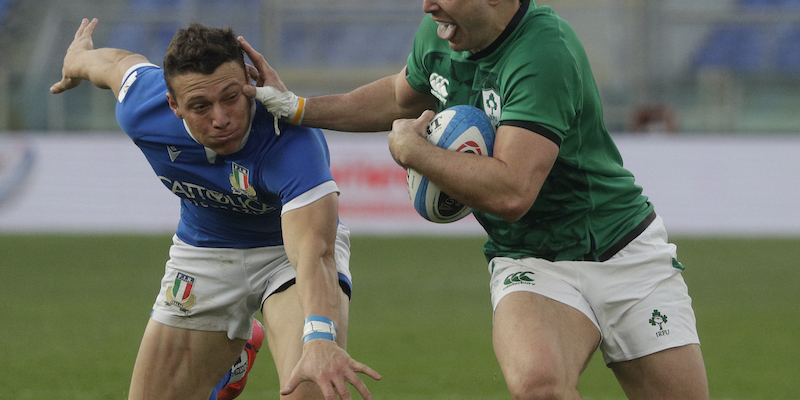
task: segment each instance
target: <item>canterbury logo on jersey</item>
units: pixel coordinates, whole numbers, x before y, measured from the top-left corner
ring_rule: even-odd
[[[513,273],[507,276],[504,281],[504,285],[510,285],[514,283],[525,282],[532,282],[535,280],[527,276],[534,273],[526,270],[525,272],[519,272]]]
[[[430,75],[429,80],[431,88],[431,93],[439,100],[446,105],[447,101],[448,92],[447,87],[449,84],[449,80],[436,73]]]

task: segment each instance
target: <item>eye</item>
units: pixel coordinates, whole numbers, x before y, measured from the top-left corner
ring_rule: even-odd
[[[195,112],[199,113],[205,111],[207,108],[208,110],[208,104],[202,103],[196,103],[198,104],[191,105],[190,108],[193,112]]]

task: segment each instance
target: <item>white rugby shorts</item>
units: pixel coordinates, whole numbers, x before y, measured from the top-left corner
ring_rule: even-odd
[[[573,307],[587,316],[600,331],[602,338],[600,345],[606,364],[635,359],[670,348],[699,343],[695,317],[687,287],[682,276],[683,266],[677,261],[676,246],[668,242],[662,218],[657,217],[642,233],[606,262],[578,261],[550,261],[534,258],[515,259],[500,257],[490,260],[489,270],[492,275],[490,285],[492,305],[495,310],[503,297],[510,293],[524,291],[536,293]]]
[[[208,248],[191,246],[174,236],[160,291],[155,302],[151,316],[153,320],[170,326],[187,329],[209,331],[225,331],[230,339],[236,338],[249,339],[251,335],[252,319],[267,297],[296,277],[296,272],[289,262],[283,246],[276,246],[246,249],[220,248]],[[349,269],[350,247],[349,230],[340,224],[337,233],[335,255],[335,261],[340,280],[350,287],[352,280]]]

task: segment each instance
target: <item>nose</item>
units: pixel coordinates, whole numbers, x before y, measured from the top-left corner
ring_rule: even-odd
[[[436,0],[423,0],[423,11],[427,13],[430,13],[439,10],[438,1]]]
[[[227,127],[230,123],[230,118],[227,111],[224,107],[219,104],[215,104],[213,107],[213,120],[212,122],[214,127],[219,129]]]

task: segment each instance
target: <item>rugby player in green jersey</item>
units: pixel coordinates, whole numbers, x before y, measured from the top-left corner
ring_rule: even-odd
[[[663,222],[630,173],[622,167],[622,159],[605,126],[600,98],[584,49],[574,30],[550,8],[527,0],[423,0],[423,9],[427,14],[415,36],[413,50],[403,71],[343,94],[302,99],[288,90],[260,54],[240,39],[266,87],[248,89],[246,93],[259,99],[270,112],[295,124],[346,131],[387,131],[391,154],[399,165],[417,170],[448,194],[471,207],[489,237],[484,249],[491,276],[494,350],[513,399],[578,399],[579,377],[598,347],[629,399],[709,399],[708,384],[691,302],[674,245],[668,242]],[[436,112],[458,104],[474,105],[489,114],[497,128],[493,157],[478,157],[441,149],[425,141],[425,128]]]

